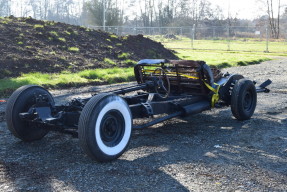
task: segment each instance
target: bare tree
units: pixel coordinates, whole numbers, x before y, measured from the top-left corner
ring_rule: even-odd
[[[119,5],[117,0],[91,0],[93,1],[86,2],[85,7],[87,8],[89,19],[90,17],[90,24],[95,24],[101,26],[103,25],[103,20],[104,20],[103,16],[105,13],[105,24],[108,25],[122,25],[123,21],[123,10],[120,9]]]
[[[33,13],[33,17],[36,18],[41,19],[41,7],[42,9],[41,5],[41,1],[39,0],[30,0],[29,3],[30,7],[31,6]]]
[[[11,0],[0,0],[0,16],[7,16],[11,15]]]
[[[274,0],[266,0],[267,10],[269,26],[270,26],[271,32],[272,37],[278,39],[280,36],[280,17],[281,1],[279,0],[277,0],[278,5],[277,10],[274,9],[276,9],[274,5]],[[277,19],[275,16],[275,11],[277,11]]]
[[[80,19],[80,14],[76,15],[76,10],[79,10],[78,6],[79,2],[75,0],[54,0],[53,3],[50,4],[50,8],[48,9],[47,10],[47,20],[52,20],[69,23],[72,24],[80,24],[81,22],[80,23],[81,17]],[[43,1],[47,1],[45,0],[40,0]]]

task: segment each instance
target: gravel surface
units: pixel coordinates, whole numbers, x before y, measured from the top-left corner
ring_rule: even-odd
[[[0,172],[0,191],[84,191],[166,191],[170,192],[195,191],[287,191],[287,59],[269,61],[261,64],[244,67],[237,67],[225,69],[231,73],[239,73],[251,79],[261,82],[269,78],[274,82],[270,85],[271,92],[267,94],[258,94],[258,103],[253,119],[246,121],[238,121],[232,117],[230,108],[216,109],[184,118],[176,118],[146,129],[134,131],[128,149],[118,160],[108,163],[100,163],[93,161],[85,155],[79,146],[77,138],[52,132],[39,141],[28,143],[23,142],[16,138],[7,130],[6,123],[2,118],[5,104],[0,104]],[[89,96],[91,91],[99,91],[104,88],[113,88],[114,86],[88,87],[71,90],[52,91],[58,102],[62,103],[74,97]]]

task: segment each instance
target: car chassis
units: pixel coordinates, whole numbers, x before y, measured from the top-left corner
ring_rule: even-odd
[[[133,86],[117,89],[112,91],[95,94],[92,97],[83,99],[79,98],[74,99],[65,105],[55,105],[53,96],[45,89],[36,85],[27,85],[19,88],[12,94],[8,101],[6,111],[6,120],[9,130],[17,137],[24,141],[32,141],[40,139],[52,130],[71,134],[79,137],[81,148],[92,158],[98,161],[104,162],[116,159],[123,153],[128,145],[131,135],[132,129],[142,129],[175,117],[195,114],[216,107],[231,106],[233,116],[239,120],[245,120],[250,119],[254,112],[257,101],[257,92],[270,92],[266,87],[272,82],[269,79],[259,86],[255,86],[256,82],[245,79],[241,74],[222,74],[217,68],[208,66],[204,61],[182,60],[145,59],[138,62],[134,69],[135,77],[138,84]],[[133,125],[133,119],[156,117],[146,123],[138,125]]]

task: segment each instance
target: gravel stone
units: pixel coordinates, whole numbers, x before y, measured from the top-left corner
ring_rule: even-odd
[[[61,191],[74,192],[83,191],[87,192],[102,191],[146,191],[150,192],[166,191],[170,192],[199,191],[234,191],[243,192],[248,191],[253,192],[258,191],[287,191],[287,60],[286,58],[275,60],[256,65],[223,69],[231,73],[239,73],[253,80],[257,80],[259,84],[269,78],[274,82],[270,86],[271,92],[267,94],[263,93],[258,94],[258,104],[254,116],[248,121],[237,121],[232,115],[230,108],[216,109],[199,114],[182,118],[175,118],[143,130],[134,130],[129,147],[126,151],[118,160],[108,163],[100,163],[93,161],[83,152],[79,146],[77,138],[55,132],[51,132],[41,140],[30,143],[23,142],[16,138],[7,130],[6,123],[4,119],[5,103],[0,103],[0,191]],[[55,98],[57,103],[65,103],[73,98],[82,97],[88,97],[95,92],[136,84],[132,82],[127,84],[103,86],[51,91]]]

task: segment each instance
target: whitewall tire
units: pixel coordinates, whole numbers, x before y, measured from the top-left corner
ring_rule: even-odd
[[[80,117],[79,122],[78,131],[79,135],[80,143],[83,149],[89,156],[98,161],[104,162],[113,160],[119,157],[125,150],[130,140],[132,127],[132,116],[128,105],[125,100],[118,96],[111,94],[104,93],[95,96],[88,101],[83,110]]]

